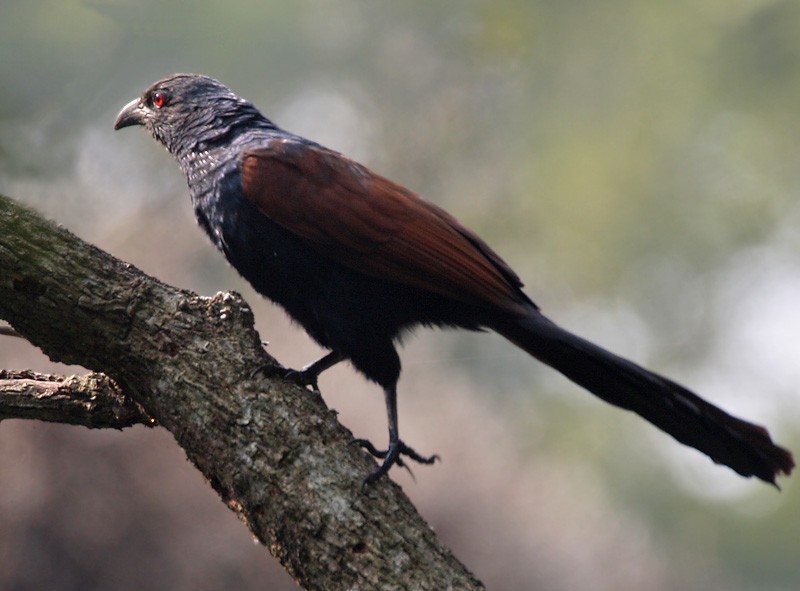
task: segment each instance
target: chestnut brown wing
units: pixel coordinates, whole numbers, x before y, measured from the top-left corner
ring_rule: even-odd
[[[468,303],[493,305],[514,312],[528,308],[532,304],[520,290],[522,282],[500,257],[476,235],[461,225],[449,214],[405,188],[332,151],[290,139],[277,139],[264,148],[247,152],[241,158],[242,185],[245,197],[256,205],[261,212],[279,225],[302,238],[320,253],[359,272],[381,279],[410,285]]]

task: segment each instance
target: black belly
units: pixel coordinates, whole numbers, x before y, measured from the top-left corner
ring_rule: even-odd
[[[278,304],[322,346],[338,352],[350,359],[354,366],[369,378],[383,385],[396,381],[400,367],[393,341],[417,325],[444,326],[478,329],[481,315],[475,307],[410,286],[366,275],[336,262],[298,237],[274,223],[243,197],[229,194],[224,201],[198,210],[198,220],[230,262],[258,292]]]

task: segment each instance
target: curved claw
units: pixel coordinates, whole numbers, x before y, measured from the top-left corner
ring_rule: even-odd
[[[440,459],[437,453],[430,456],[423,456],[400,440],[390,443],[387,450],[378,450],[369,440],[363,439],[355,439],[351,442],[360,446],[367,450],[370,454],[383,460],[382,464],[377,469],[366,476],[363,482],[365,486],[373,483],[380,479],[383,475],[387,474],[391,467],[395,465],[406,468],[413,475],[409,467],[403,460],[402,455],[418,463],[429,465]]]
[[[258,366],[250,372],[249,377],[251,379],[253,379],[260,374],[269,377],[281,376],[283,371],[286,369],[281,366],[273,364],[263,364]]]
[[[373,456],[382,459],[386,457],[388,451],[382,451],[377,449],[370,441],[366,439],[356,438],[351,441],[351,444],[360,446]]]
[[[319,373],[310,371],[307,369],[300,370],[290,369],[285,369],[283,376],[284,378],[304,387],[311,386],[312,390],[317,393],[320,393],[318,382]]]
[[[311,386],[314,392],[319,393],[319,389],[317,381],[318,373],[311,372],[303,370],[297,370],[289,368],[285,368],[279,365],[265,364],[254,369],[250,374],[251,379],[260,374],[270,377],[277,377],[291,381],[303,387]]]
[[[289,368],[285,368],[279,365],[268,364],[257,367],[250,375],[251,379],[260,373],[270,376],[275,376],[292,381],[303,387],[311,386],[315,393],[320,394],[318,383],[318,378],[321,373],[343,359],[342,355],[334,351],[317,361],[306,366],[301,370],[297,370]]]

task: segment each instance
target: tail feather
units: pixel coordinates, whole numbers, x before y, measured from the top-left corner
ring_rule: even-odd
[[[536,311],[529,316],[502,322],[492,328],[533,356],[609,403],[633,411],[679,441],[706,454],[716,463],[727,465],[741,475],[747,477],[755,476],[774,485],[777,474],[790,474],[794,465],[793,454],[773,443],[766,429],[732,416],[678,384],[643,368],[561,328]]]

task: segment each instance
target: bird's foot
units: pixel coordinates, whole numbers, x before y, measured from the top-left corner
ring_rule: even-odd
[[[428,465],[432,464],[441,458],[436,454],[429,456],[423,456],[407,445],[401,440],[390,442],[389,446],[387,450],[378,450],[369,440],[363,439],[354,439],[352,443],[360,446],[367,450],[370,454],[383,460],[382,464],[379,468],[367,475],[363,482],[365,486],[373,483],[380,479],[383,475],[387,474],[390,468],[394,465],[406,468],[413,476],[409,467],[403,460],[403,455],[418,463]]]
[[[321,373],[344,359],[343,355],[335,351],[332,351],[322,358],[306,366],[300,370],[288,369],[282,366],[273,364],[266,364],[255,369],[251,374],[251,378],[260,373],[267,375],[275,376],[292,381],[299,385],[306,387],[311,386],[315,393],[320,394],[318,383],[318,378]]]
[[[318,383],[319,371],[312,371],[311,366],[298,370],[284,367],[280,365],[270,364],[266,364],[258,367],[251,372],[251,379],[259,374],[271,377],[278,377],[295,383],[301,386],[306,387],[310,386],[314,392],[320,393]]]

